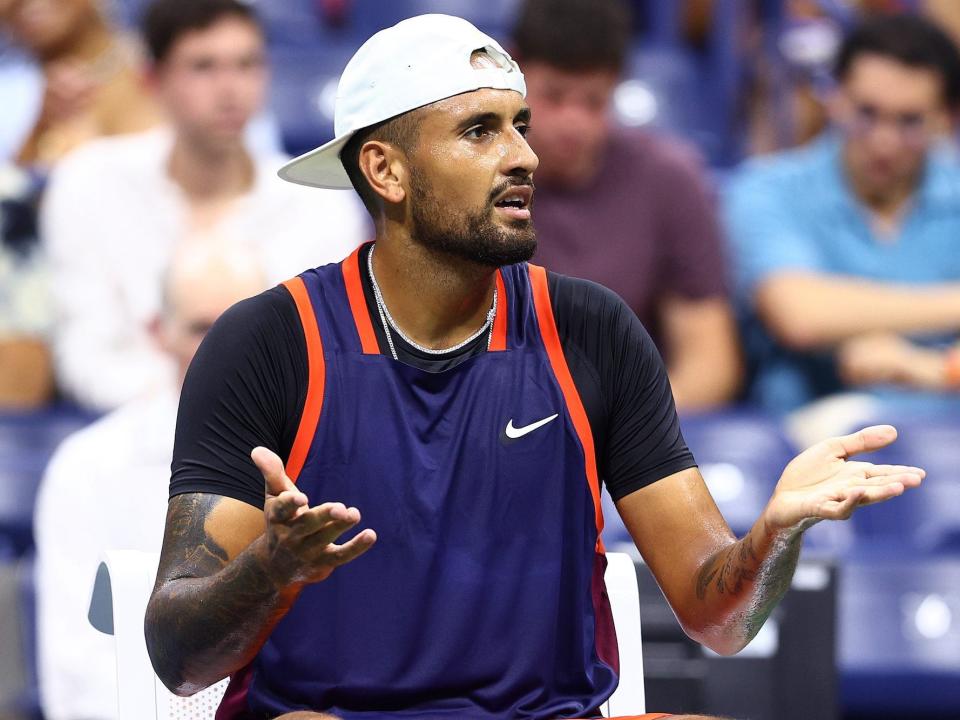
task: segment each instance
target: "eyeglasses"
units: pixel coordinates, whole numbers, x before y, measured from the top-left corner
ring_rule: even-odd
[[[853,114],[847,125],[848,132],[858,136],[865,136],[871,134],[882,125],[889,125],[896,131],[903,143],[911,145],[924,145],[930,138],[930,125],[926,114],[918,112],[894,113],[888,113],[869,103],[855,103],[853,107]]]

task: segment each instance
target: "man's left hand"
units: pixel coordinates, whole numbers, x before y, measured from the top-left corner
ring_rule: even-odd
[[[804,451],[787,465],[765,510],[765,520],[770,531],[802,530],[822,519],[845,520],[860,506],[884,501],[900,495],[907,489],[919,486],[926,472],[918,467],[898,465],[882,465],[848,460],[851,456],[880,449],[892,443],[897,437],[897,430],[888,424],[865,428],[850,435],[825,440]]]

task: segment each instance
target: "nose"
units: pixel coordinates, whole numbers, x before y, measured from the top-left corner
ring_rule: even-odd
[[[519,177],[530,177],[539,165],[539,158],[532,149],[524,136],[514,128],[510,134],[510,142],[505,144],[503,158],[503,171],[505,175]]]

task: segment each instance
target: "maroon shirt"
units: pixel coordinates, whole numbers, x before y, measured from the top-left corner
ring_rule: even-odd
[[[678,142],[642,131],[617,128],[612,133],[596,179],[584,189],[565,190],[538,183],[534,198],[533,217],[539,240],[535,261],[553,271],[592,280],[614,290],[633,309],[665,355],[658,329],[658,304],[666,294],[694,300],[726,294],[728,285],[722,238],[714,206],[695,152]]]

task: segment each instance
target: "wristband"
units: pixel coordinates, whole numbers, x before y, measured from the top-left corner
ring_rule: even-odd
[[[944,382],[946,387],[952,389],[960,389],[960,346],[956,346],[947,352],[944,367]]]

